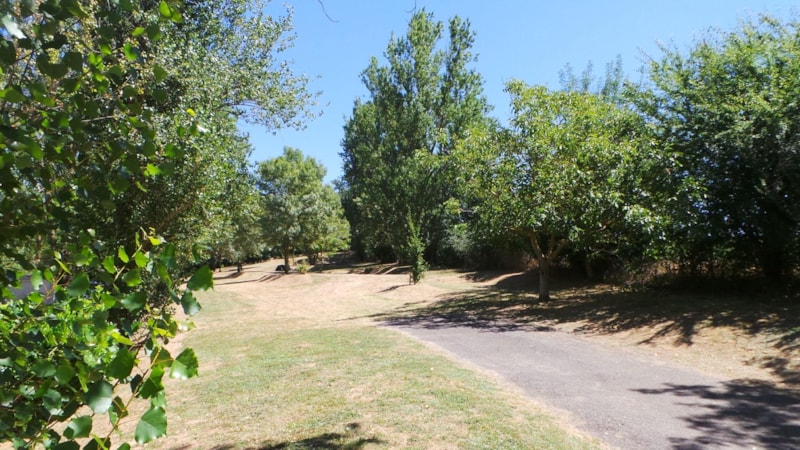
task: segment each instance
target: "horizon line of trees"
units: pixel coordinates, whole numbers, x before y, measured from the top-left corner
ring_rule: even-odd
[[[116,429],[137,399],[147,405],[133,435],[136,442],[147,443],[166,434],[165,376],[187,378],[197,375],[198,359],[190,348],[173,357],[164,346],[185,326],[174,313],[180,307],[189,317],[201,309],[192,291],[213,287],[211,268],[198,264],[212,256],[238,262],[276,246],[287,260],[297,250],[314,257],[349,245],[359,256],[410,264],[413,282],[419,281],[429,265],[489,265],[506,249],[527,251],[538,261],[541,299],[548,299],[549,268],[566,261],[595,272],[609,266],[672,260],[686,271],[723,276],[757,270],[773,280],[790,280],[800,263],[800,100],[800,23],[763,16],[696,42],[687,52],[663,46],[663,58],[649,62],[646,84],[624,82],[620,63],[610,65],[604,80],[565,71],[563,91],[511,81],[506,85],[514,115],[506,126],[491,118],[481,76],[472,68],[474,36],[468,20],[455,17],[443,24],[424,10],[414,13],[406,35],[391,38],[383,59],[373,58],[361,76],[370,96],[355,101],[341,141],[344,173],[335,190],[323,184],[324,167],[295,148],[254,167],[247,161],[252,149],[235,124],[241,119],[273,128],[299,126],[314,114],[314,95],[277,55],[291,44],[291,11],[273,16],[259,0],[69,0],[23,1],[0,4],[0,287],[0,440],[19,448],[109,448]],[[94,424],[103,419],[112,430],[99,436]],[[18,293],[26,282],[32,288],[22,299]]]
[[[645,81],[637,84],[624,79],[619,58],[607,66],[605,78],[595,78],[590,67],[577,76],[568,65],[561,74],[562,90],[553,90],[512,80],[505,87],[511,98],[512,116],[506,127],[490,117],[480,75],[472,68],[474,35],[467,20],[455,17],[443,24],[425,10],[414,13],[405,36],[392,36],[381,61],[374,56],[361,76],[369,96],[355,100],[351,116],[346,119],[342,144],[343,174],[338,187],[352,234],[352,249],[362,258],[409,264],[416,281],[428,265],[491,265],[504,248],[522,250],[534,256],[540,271],[540,298],[548,298],[547,275],[551,266],[565,261],[593,275],[610,267],[632,267],[660,261],[673,262],[683,274],[729,277],[757,273],[781,283],[793,277],[800,262],[800,70],[800,25],[795,19],[783,21],[764,15],[743,22],[735,30],[710,32],[683,51],[673,46],[661,45],[662,57],[647,62]]]

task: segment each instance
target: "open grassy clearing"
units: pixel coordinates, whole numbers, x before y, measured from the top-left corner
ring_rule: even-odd
[[[202,296],[204,310],[196,319],[198,328],[186,335],[181,344],[193,347],[201,360],[201,377],[184,382],[169,382],[169,437],[147,448],[264,448],[597,448],[599,444],[578,435],[566,422],[544,414],[536,405],[490,377],[453,362],[445,356],[392,330],[377,327],[369,317],[420,301],[426,303],[454,286],[437,287],[435,278],[427,285],[407,286],[407,275],[310,274],[274,277],[267,265],[249,267],[242,276],[218,279],[216,291]]]
[[[555,285],[553,302],[542,304],[535,301],[535,278],[527,274],[430,271],[421,285],[409,286],[407,275],[392,267],[369,266],[341,268],[303,275],[283,276],[274,272],[275,262],[247,267],[241,275],[229,270],[217,274],[216,291],[202,295],[204,311],[196,317],[197,328],[184,336],[182,344],[195,348],[201,360],[201,377],[185,382],[169,382],[170,437],[147,448],[170,449],[209,448],[594,448],[601,444],[582,438],[570,428],[569,419],[544,416],[541,408],[489,374],[455,363],[439,352],[377,324],[391,322],[431,326],[468,325],[487,329],[555,329],[576,333],[614,345],[631,347],[730,379],[757,380],[796,389],[800,348],[798,343],[800,308],[793,300],[755,302],[747,298],[659,293],[632,293],[606,286]]]

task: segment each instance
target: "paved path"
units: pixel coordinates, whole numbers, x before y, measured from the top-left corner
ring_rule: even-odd
[[[432,343],[457,357],[496,373],[542,403],[567,413],[576,427],[614,447],[622,449],[800,449],[800,396],[763,384],[718,379],[634,352],[605,346],[564,332],[523,330],[493,326],[417,318],[389,324],[423,341]]]

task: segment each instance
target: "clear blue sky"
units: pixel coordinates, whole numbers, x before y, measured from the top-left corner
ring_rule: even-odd
[[[469,19],[477,38],[473,50],[479,56],[475,67],[484,79],[484,93],[494,108],[492,115],[505,122],[508,117],[508,97],[503,91],[504,83],[513,78],[558,89],[558,75],[568,62],[579,74],[591,60],[597,75],[604,73],[606,63],[621,55],[625,72],[630,79],[640,80],[639,71],[647,55],[659,57],[658,42],[674,42],[682,50],[711,27],[732,30],[739,20],[764,12],[786,19],[796,12],[797,1],[775,0],[626,0],[622,1],[572,0],[550,1],[516,0],[323,0],[325,11],[317,0],[294,0],[289,3],[293,9],[296,37],[293,48],[280,56],[291,61],[295,72],[311,77],[310,90],[320,92],[318,109],[323,115],[311,121],[303,131],[285,129],[274,132],[258,127],[242,126],[241,130],[249,134],[254,150],[251,160],[260,161],[279,156],[285,146],[297,148],[321,162],[328,170],[327,183],[341,176],[340,144],[346,117],[350,117],[354,100],[367,94],[359,78],[372,56],[382,57],[392,33],[403,36],[414,8],[424,8],[442,22],[455,15]],[[283,4],[278,0],[268,6],[270,12],[280,12]]]

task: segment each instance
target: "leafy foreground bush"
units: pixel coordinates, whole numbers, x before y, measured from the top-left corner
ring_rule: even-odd
[[[192,291],[212,287],[212,271],[202,267],[180,288],[181,271],[176,257],[177,237],[169,244],[154,231],[126,232],[124,238],[113,235],[119,224],[92,222],[91,217],[121,217],[129,210],[120,207],[127,192],[144,192],[147,181],[163,175],[181,159],[185,142],[163,142],[155,110],[169,94],[160,86],[167,72],[155,63],[152,55],[164,27],[182,19],[175,3],[164,0],[141,7],[138,1],[23,0],[0,5],[0,236],[0,442],[11,442],[15,448],[77,449],[110,448],[113,435],[136,398],[150,403],[135,428],[135,440],[146,443],[166,433],[164,377],[189,378],[197,373],[198,362],[190,348],[173,357],[164,347],[180,328],[173,311],[178,303],[189,316],[200,310]],[[178,136],[185,139],[196,133],[197,126],[188,117]],[[110,426],[103,424],[99,432],[100,419],[106,417]]]
[[[155,307],[148,303],[148,296],[144,286],[158,281],[175,303],[181,304],[185,313],[191,315],[200,310],[191,290],[210,288],[213,274],[206,266],[196,272],[183,290],[176,287],[168,274],[175,264],[174,247],[153,236],[145,236],[135,253],[129,256],[121,246],[116,255],[100,259],[88,245],[72,248],[73,260],[57,259],[57,268],[32,271],[29,284],[36,290],[23,298],[15,298],[12,289],[3,288],[3,302],[0,306],[0,335],[4,344],[0,358],[0,441],[12,441],[15,448],[28,448],[40,442],[45,448],[78,449],[77,439],[90,438],[84,448],[110,448],[112,436],[135,399],[147,399],[151,405],[139,420],[135,430],[135,440],[141,444],[166,435],[166,398],[162,379],[168,373],[171,378],[186,379],[197,375],[198,363],[194,350],[187,348],[174,358],[164,347],[181,328],[170,305]],[[100,417],[107,417],[111,426],[105,436],[98,436],[91,431]],[[38,291],[45,281],[55,287],[43,293]],[[102,283],[110,279],[123,281],[120,286]],[[55,431],[55,424],[68,422],[62,432]],[[70,280],[66,287],[59,284],[66,279]],[[130,448],[126,443],[117,448]]]

